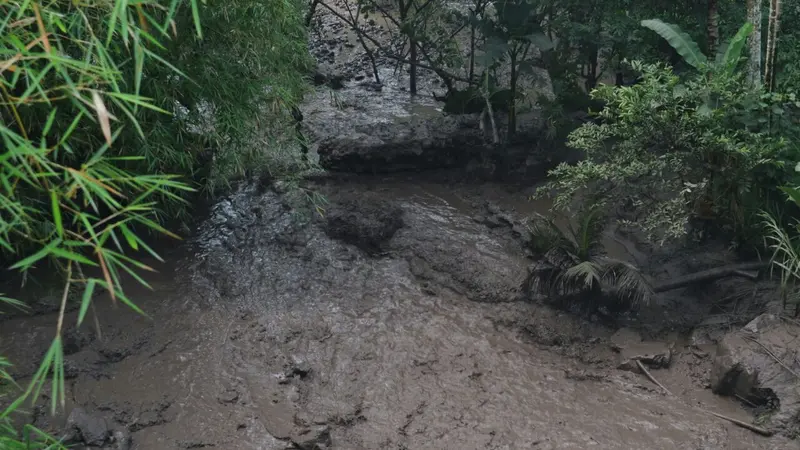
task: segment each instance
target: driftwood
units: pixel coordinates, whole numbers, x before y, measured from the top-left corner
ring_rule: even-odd
[[[728,277],[742,277],[754,280],[758,279],[758,271],[767,267],[769,263],[761,262],[748,263],[731,265],[711,269],[683,276],[654,286],[652,292],[657,293],[664,292],[681,288],[697,283],[711,281]],[[756,273],[751,272],[756,270]]]
[[[694,407],[701,411],[727,421],[739,427],[747,429],[763,436],[772,436],[773,432],[764,428],[736,419],[711,411],[698,407]],[[673,395],[669,390],[653,377],[652,375],[640,361],[636,360],[637,365],[641,371],[649,380],[660,388],[669,395]]]
[[[730,422],[735,425],[747,429],[763,436],[771,437],[774,433],[769,430],[729,417],[709,410],[701,409],[703,411],[716,417]]]
[[[636,359],[636,363],[641,372],[653,383],[659,387],[665,392],[669,395],[673,395],[669,390],[653,377],[640,360]]]

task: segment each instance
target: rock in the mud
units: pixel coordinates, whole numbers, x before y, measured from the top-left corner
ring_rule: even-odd
[[[619,354],[617,368],[623,370],[639,372],[637,361],[651,368],[668,368],[672,361],[673,354],[671,345],[665,342],[647,341],[643,341],[638,333],[630,329],[624,328],[619,330],[610,338],[612,349]]]
[[[800,429],[800,358],[796,349],[796,338],[800,328],[773,315],[765,314],[755,319],[741,330],[727,335],[719,342],[711,374],[711,387],[714,392],[721,395],[737,395],[756,405],[765,412],[769,411],[770,426],[788,431]]]
[[[345,79],[344,76],[327,73],[320,70],[316,70],[313,75],[313,79],[314,85],[319,86],[325,85],[332,89],[337,90],[343,88]]]
[[[432,207],[422,204],[410,203],[404,205],[404,226],[390,242],[390,248],[405,257],[409,262],[411,272],[421,280],[446,287],[477,301],[492,302],[507,302],[520,300],[525,297],[524,283],[528,276],[528,264],[524,250],[512,236],[495,236],[488,234],[483,226],[474,222],[470,217],[452,209]]]
[[[385,173],[401,171],[459,167],[465,166],[484,146],[483,132],[479,128],[477,119],[470,116],[451,117],[439,115],[428,117],[411,117],[406,120],[397,120],[386,123],[382,122],[361,126],[350,125],[329,135],[326,129],[315,128],[312,133],[319,141],[318,151],[321,166],[332,171],[363,173]],[[335,126],[335,122],[328,122],[325,126],[330,127]]]
[[[356,246],[371,255],[383,252],[384,243],[393,237],[396,231],[403,226],[402,210],[396,205],[373,195],[365,195],[360,198],[344,202],[332,208],[327,217],[326,233],[331,237]]]
[[[102,446],[109,439],[110,433],[109,427],[105,418],[101,415],[94,413],[90,413],[79,407],[75,407],[67,418],[67,426],[74,434],[74,438],[87,445],[92,446]]]
[[[132,439],[130,435],[127,431],[121,430],[116,430],[111,434],[110,444],[107,448],[115,450],[130,450],[132,443]]]
[[[292,441],[297,448],[301,450],[326,450],[330,448],[332,444],[330,432],[330,428],[326,425],[301,430],[296,436],[293,436]]]
[[[64,355],[71,355],[80,351],[94,340],[94,332],[88,331],[85,329],[71,329],[64,334],[63,343],[63,349]]]

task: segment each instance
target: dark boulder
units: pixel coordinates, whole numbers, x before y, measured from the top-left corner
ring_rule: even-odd
[[[327,216],[325,229],[328,236],[356,246],[370,255],[375,255],[383,252],[385,243],[394,236],[395,232],[403,226],[402,211],[398,206],[375,195],[363,195],[356,199],[348,200],[333,206]]]
[[[727,335],[719,342],[711,375],[710,385],[716,394],[735,396],[745,399],[769,419],[767,425],[771,428],[793,434],[800,430],[800,361],[796,349],[796,338],[800,328],[792,322],[782,320],[777,315],[765,314],[756,318],[741,330]]]
[[[293,443],[297,448],[303,450],[325,450],[331,448],[332,444],[330,429],[331,428],[326,425],[304,429],[291,438]]]
[[[111,436],[111,432],[107,421],[103,416],[95,413],[90,413],[79,407],[75,407],[68,417],[67,421],[68,435],[67,441],[80,442],[89,446],[101,446],[105,444]]]

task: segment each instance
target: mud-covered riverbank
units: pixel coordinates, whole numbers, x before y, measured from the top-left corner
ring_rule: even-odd
[[[677,333],[646,343],[633,330],[607,327],[527,300],[520,290],[528,268],[525,250],[503,217],[514,222],[513,201],[488,212],[481,198],[525,199],[504,186],[372,178],[369,182],[334,181],[314,186],[329,199],[324,219],[295,210],[281,193],[249,187],[218,203],[186,248],[172,256],[153,280],[154,292],[133,288],[131,293],[152,318],[145,318],[98,301],[102,337],[87,326],[70,334],[67,348],[68,412],[78,405],[90,416],[90,426],[129,432],[133,449],[223,448],[228,449],[341,449],[640,448],[767,449],[792,447],[782,437],[764,438],[700,411],[699,407],[749,422],[753,420],[737,401],[714,395],[708,388],[714,345],[691,347]],[[2,323],[2,351],[16,363],[16,375],[30,375],[52,334],[52,315],[10,319]],[[671,368],[651,371],[675,396],[668,396],[635,370],[619,370],[621,357],[666,351],[673,355]],[[51,419],[43,408],[35,414],[36,425],[61,431],[63,419]]]

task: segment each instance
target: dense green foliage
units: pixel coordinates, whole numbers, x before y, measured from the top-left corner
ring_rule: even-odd
[[[121,289],[123,275],[148,286],[138,273],[152,269],[141,262],[141,255],[159,258],[145,240],[147,235],[158,234],[177,237],[163,225],[184,218],[198,191],[214,192],[239,177],[265,170],[287,172],[298,169],[299,155],[292,153],[289,109],[299,101],[306,87],[304,76],[310,66],[300,4],[291,0],[209,1],[203,5],[195,0],[149,0],[135,2],[119,1],[83,4],[59,2],[7,2],[0,4],[0,103],[2,154],[0,161],[0,258],[12,269],[26,274],[35,269],[53,268],[64,277],[63,293],[52,345],[45,353],[42,365],[19,395],[5,371],[0,372],[0,387],[5,409],[0,410],[0,447],[5,448],[40,448],[24,440],[41,434],[28,426],[21,435],[11,426],[12,412],[49,386],[53,410],[65,400],[62,341],[67,301],[79,300],[78,326],[85,320],[95,294],[107,293],[110,298],[139,310]],[[4,305],[24,309],[23,303],[3,297]],[[0,358],[0,368],[5,369],[8,362]]]
[[[754,223],[753,219],[776,192],[776,187],[794,177],[793,166],[798,156],[797,149],[778,131],[791,126],[792,111],[797,110],[795,95],[768,94],[743,82],[741,74],[728,77],[721,73],[713,78],[700,74],[681,79],[668,68],[656,65],[633,65],[644,74],[641,83],[628,87],[600,86],[593,95],[606,103],[599,115],[601,123],[586,123],[570,135],[569,145],[586,152],[587,158],[574,165],[563,164],[553,171],[551,183],[543,189],[557,189],[556,207],[569,208],[574,200],[607,201],[631,223],[641,225],[649,234],[669,238],[682,237],[687,233],[690,218],[713,219],[715,225],[738,233]],[[585,199],[585,191],[591,191],[595,198]]]

